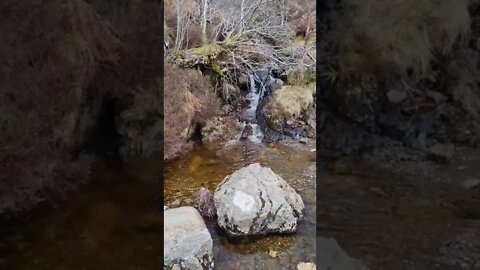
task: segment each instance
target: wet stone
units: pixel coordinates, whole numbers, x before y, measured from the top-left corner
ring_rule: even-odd
[[[191,207],[178,207],[180,208],[169,209],[164,212],[164,269],[190,269],[197,270],[213,269],[213,243],[212,238],[207,228],[203,219],[195,208]]]
[[[182,202],[182,200],[180,199],[176,199],[176,200],[172,202],[168,205],[170,209],[171,208],[176,208],[181,206]]]
[[[457,235],[453,238],[448,240],[440,249],[441,257],[438,259],[441,263],[446,264],[451,266],[455,266],[459,269],[477,269],[478,265],[478,262],[480,262],[480,234],[476,228],[472,229],[468,229]],[[475,266],[475,268],[470,267]]]
[[[405,100],[407,97],[407,93],[405,89],[392,89],[387,92],[387,97],[390,102],[394,104],[398,104]]]
[[[445,163],[449,163],[453,157],[455,152],[455,146],[452,144],[443,144],[437,143],[430,148],[429,151],[428,155],[430,159],[439,162]]]
[[[287,182],[269,168],[260,166],[260,164],[255,163],[238,170],[231,175],[226,177],[219,185],[215,191],[214,196],[214,200],[217,211],[217,218],[219,226],[230,236],[236,237],[262,235],[269,233],[290,233],[296,231],[298,219],[303,218],[303,211],[305,207],[301,197],[295,191]]]
[[[469,189],[476,189],[480,188],[480,179],[470,179],[463,181],[462,184],[463,187]]]

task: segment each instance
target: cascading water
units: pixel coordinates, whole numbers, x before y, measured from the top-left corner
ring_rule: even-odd
[[[239,123],[240,128],[241,132],[237,135],[237,140],[241,139],[248,130],[246,128],[249,124],[252,130],[246,134],[247,138],[252,142],[262,144],[263,134],[260,128],[257,123],[256,111],[261,97],[263,93],[263,88],[261,83],[260,88],[256,86],[256,83],[254,75],[249,75],[249,92],[246,97],[248,102],[249,106],[244,113],[242,119]]]

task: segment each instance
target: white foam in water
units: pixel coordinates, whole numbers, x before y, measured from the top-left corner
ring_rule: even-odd
[[[252,135],[248,136],[248,140],[258,144],[262,144],[263,134],[260,128],[256,123],[257,119],[256,118],[256,112],[260,99],[262,93],[256,89],[255,84],[255,80],[253,75],[249,76],[250,81],[250,85],[249,89],[250,91],[246,97],[249,102],[249,106],[245,112],[245,114],[243,118],[247,120],[250,124],[252,128]],[[246,125],[246,122],[238,122],[239,133],[238,133],[235,140],[240,140],[243,131]]]
[[[260,93],[257,93],[257,89],[255,87],[255,81],[253,75],[250,75],[250,91],[247,95],[246,97],[249,102],[249,107],[246,111],[246,117],[250,120],[256,120],[256,111],[259,101],[260,97]]]
[[[239,139],[240,141],[241,135],[242,133],[246,125],[246,124],[247,123],[238,121],[237,124],[237,125],[239,132],[236,137],[237,142]]]
[[[261,131],[260,127],[256,124],[251,124],[253,130],[252,135],[248,136],[248,139],[253,142],[258,144],[262,144],[263,134]]]
[[[257,144],[262,144],[263,134],[261,131],[260,127],[256,124],[250,124],[252,128],[252,135],[247,136],[248,140],[249,140]],[[233,141],[228,142],[226,145],[228,145],[236,141],[240,140],[242,133],[246,125],[246,123],[244,122],[240,122],[240,120],[237,124],[239,132],[237,135],[235,140]]]

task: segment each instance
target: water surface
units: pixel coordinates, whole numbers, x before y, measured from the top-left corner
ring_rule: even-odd
[[[185,158],[167,164],[165,178],[165,204],[181,198],[188,205],[193,205],[196,192],[202,187],[206,187],[213,191],[225,177],[241,167],[253,163],[259,163],[263,166],[267,166],[282,177],[301,195],[306,206],[305,213],[305,219],[299,222],[297,233],[288,235],[270,235],[246,244],[240,244],[229,241],[218,226],[215,221],[209,221],[207,225],[214,241],[214,252],[216,269],[296,269],[296,265],[301,262],[315,262],[315,167],[315,153],[309,152],[314,146],[300,148],[291,146],[279,145],[262,146],[251,143],[248,147],[257,148],[248,152],[253,153],[249,158],[242,158],[242,144],[225,148],[214,146],[198,147]],[[276,253],[275,257],[270,256],[268,252]]]
[[[68,194],[68,198],[58,201],[54,207],[43,207],[12,221],[0,223],[0,269],[51,270],[55,269],[76,270],[118,270],[163,269],[163,233],[162,229],[163,215],[162,202],[157,199],[161,197],[162,159],[157,157],[136,164],[126,165],[108,159],[97,162],[90,181],[73,194]],[[315,251],[314,236],[315,232],[315,182],[312,173],[312,167],[315,163],[314,154],[307,149],[301,149],[284,146],[263,147],[258,145],[252,160],[268,166],[286,179],[301,195],[306,205],[305,220],[299,223],[298,233],[286,236],[271,236],[246,244],[235,244],[228,241],[213,221],[208,226],[214,240],[214,250],[216,269],[295,269],[296,264],[303,261],[315,261]],[[251,162],[242,158],[241,153],[234,147],[218,153],[215,147],[197,147],[185,157],[167,164],[165,174],[165,204],[177,199],[183,199],[185,205],[193,205],[194,196],[200,187],[205,186],[213,190],[223,177]],[[275,258],[268,255],[269,250],[278,252]]]

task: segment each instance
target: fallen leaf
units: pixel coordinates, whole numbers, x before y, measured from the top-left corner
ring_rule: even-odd
[[[274,258],[277,257],[278,253],[277,255],[277,251],[270,250],[268,253],[269,256]]]

